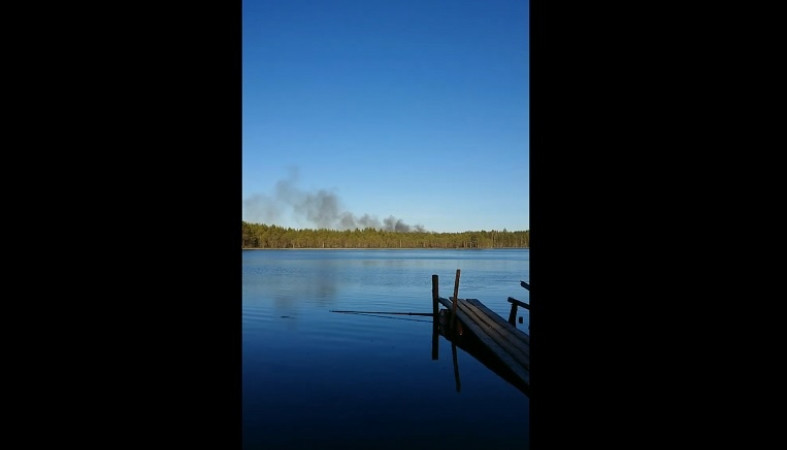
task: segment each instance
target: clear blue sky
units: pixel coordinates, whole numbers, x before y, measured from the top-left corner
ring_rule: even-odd
[[[242,160],[243,220],[296,228],[343,228],[349,226],[390,224],[394,222],[435,232],[529,229],[529,0],[243,0],[243,151]]]

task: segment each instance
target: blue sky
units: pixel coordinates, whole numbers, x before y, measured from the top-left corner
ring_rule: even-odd
[[[395,220],[406,226],[437,232],[529,229],[529,0],[243,0],[243,135],[242,166],[243,220],[296,228],[343,228],[363,225],[383,227]]]

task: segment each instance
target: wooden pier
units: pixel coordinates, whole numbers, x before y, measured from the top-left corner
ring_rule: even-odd
[[[529,396],[530,376],[530,336],[516,327],[515,318],[518,305],[529,310],[529,305],[511,297],[507,299],[512,305],[511,313],[508,322],[476,299],[463,299],[457,298],[459,271],[458,269],[454,290],[455,296],[444,298],[439,296],[437,275],[432,275],[432,290],[435,331],[442,316],[444,324],[442,334],[452,342],[458,345],[519,389]],[[436,359],[436,347],[433,339],[433,358]],[[438,312],[439,304],[447,308]],[[529,290],[529,286],[522,282],[522,286]],[[460,384],[457,376],[457,389]]]

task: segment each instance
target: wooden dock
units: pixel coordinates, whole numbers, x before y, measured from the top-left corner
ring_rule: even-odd
[[[476,299],[457,299],[453,296],[449,298],[440,297],[437,286],[438,276],[433,274],[432,279],[433,309],[436,327],[440,316],[448,317],[450,331],[440,333],[463,348],[527,395],[529,395],[530,377],[530,336],[517,328],[514,320],[517,306],[529,309],[528,304],[509,297],[508,301],[513,304],[508,322]],[[456,296],[458,289],[459,272],[457,269],[457,277],[454,291]],[[443,305],[446,309],[438,313],[438,304]],[[472,343],[467,339],[471,337],[477,342]]]

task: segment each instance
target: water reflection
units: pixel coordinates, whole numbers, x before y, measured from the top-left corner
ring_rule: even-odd
[[[443,251],[306,251],[244,251],[243,262],[243,428],[245,448],[358,448],[359,443],[386,435],[385,446],[371,444],[363,448],[390,448],[413,447],[425,440],[433,440],[437,448],[515,448],[529,439],[529,398],[518,399],[517,388],[479,361],[461,341],[452,342],[430,311],[429,274],[445,274],[450,283],[458,266],[469,275],[463,282],[464,295],[502,299],[489,305],[502,318],[508,317],[510,304],[505,301],[509,294],[528,302],[509,288],[511,280],[528,279],[528,253],[491,250],[487,252]],[[441,405],[441,420],[468,425],[460,436],[447,436],[434,427],[434,405]],[[334,314],[332,310],[396,311],[429,313],[428,317],[379,314]],[[449,345],[456,348],[457,360],[453,366],[453,351],[449,354]],[[520,295],[528,291],[515,287]],[[430,336],[432,348],[426,346]]]
[[[461,381],[457,355],[457,347],[481,363],[497,375],[512,385],[525,395],[529,396],[529,386],[522,381],[507,365],[503,364],[493,352],[468,330],[462,328],[461,323],[456,323],[460,326],[452,326],[450,311],[441,308],[436,316],[429,313],[418,313],[350,310],[331,310],[332,313],[350,314],[394,320],[417,322],[432,322],[431,359],[435,361],[439,359],[439,342],[441,336],[450,342],[455,382],[457,392],[461,392]],[[426,319],[418,317],[433,316]]]

